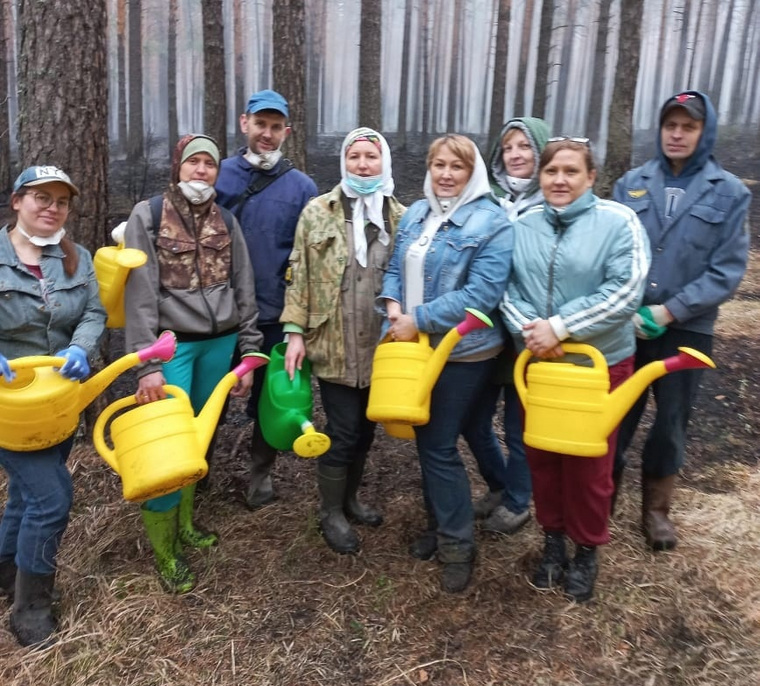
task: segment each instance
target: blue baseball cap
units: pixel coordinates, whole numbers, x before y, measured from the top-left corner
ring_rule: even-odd
[[[18,192],[21,188],[29,186],[36,186],[52,182],[60,182],[68,186],[74,196],[79,195],[79,190],[71,181],[69,176],[60,169],[54,166],[31,166],[22,171],[15,181],[13,187],[13,193]]]
[[[278,112],[287,118],[289,117],[288,103],[282,95],[273,90],[265,89],[257,92],[250,96],[246,109],[246,114],[253,114],[265,110],[273,110]]]

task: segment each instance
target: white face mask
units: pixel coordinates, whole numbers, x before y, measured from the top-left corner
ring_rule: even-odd
[[[191,204],[196,205],[204,204],[216,195],[215,188],[203,181],[197,180],[186,182],[179,182],[178,186],[184,196]]]
[[[247,161],[255,168],[267,171],[273,168],[279,161],[282,157],[282,152],[280,146],[276,150],[258,154],[253,152],[249,148],[244,156]]]
[[[42,236],[30,235],[18,222],[15,227],[15,228],[35,246],[42,247],[50,245],[58,245],[67,232],[63,227],[53,234],[49,236]]]
[[[519,195],[525,191],[530,184],[532,180],[531,178],[520,178],[507,175],[506,177],[507,183],[509,187],[512,192]]]

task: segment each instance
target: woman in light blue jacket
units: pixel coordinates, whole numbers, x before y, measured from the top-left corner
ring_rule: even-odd
[[[538,359],[566,361],[560,342],[566,341],[582,342],[594,346],[603,354],[609,367],[611,389],[632,375],[635,342],[632,318],[641,301],[649,260],[649,244],[644,230],[633,211],[620,204],[597,198],[591,190],[597,174],[587,139],[550,139],[541,156],[539,176],[545,202],[524,213],[515,225],[515,245],[513,269],[501,307],[505,322],[520,347],[527,347]],[[591,599],[597,572],[596,547],[609,541],[608,520],[612,490],[612,467],[617,431],[610,435],[607,455],[597,458],[572,457],[525,446],[532,477],[537,520],[545,532],[545,552],[532,581],[538,588],[551,588],[564,581],[565,592],[578,602]],[[569,562],[565,548],[566,534],[576,545],[575,558]],[[580,362],[588,363],[585,357],[578,356]]]
[[[402,219],[380,298],[385,304],[388,316],[385,328],[396,341],[413,341],[419,332],[429,333],[432,346],[464,318],[466,306],[494,314],[508,279],[513,239],[510,224],[501,208],[489,199],[490,190],[485,165],[473,141],[461,135],[447,135],[432,142],[427,158],[428,170],[424,186],[425,198],[412,205]],[[455,347],[431,393],[430,422],[415,429],[429,527],[409,550],[413,556],[429,560],[436,552],[443,565],[442,587],[446,592],[461,592],[470,582],[475,554],[473,515],[468,478],[456,442],[467,421],[470,408],[475,405],[494,372],[496,357],[504,345],[504,332],[498,327],[478,330],[465,336]]]

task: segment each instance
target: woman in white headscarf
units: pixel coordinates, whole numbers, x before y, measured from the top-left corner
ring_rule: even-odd
[[[319,516],[322,533],[330,548],[340,553],[356,553],[360,548],[360,539],[348,520],[373,527],[382,524],[382,516],[357,500],[357,493],[376,426],[366,418],[373,353],[379,338],[382,319],[374,304],[392,251],[396,228],[405,209],[394,197],[390,150],[382,134],[362,126],[347,135],[341,149],[341,182],[329,192],[310,201],[300,216],[286,279],[285,307],[280,319],[289,338],[284,365],[292,377],[307,356],[318,380],[332,448],[318,459],[318,481],[321,503]]]
[[[403,341],[415,340],[419,331],[428,333],[432,345],[437,345],[445,333],[464,319],[467,306],[491,315],[496,311],[509,275],[513,238],[510,223],[502,209],[490,199],[490,188],[485,164],[474,143],[467,137],[451,133],[434,141],[429,149],[423,199],[411,205],[400,224],[395,247],[380,297],[385,302],[392,339]],[[431,393],[430,422],[415,429],[428,522],[427,529],[409,549],[414,558],[429,559],[436,554],[443,565],[442,586],[446,592],[461,592],[470,582],[475,554],[473,514],[468,477],[457,449],[457,439],[470,421],[469,415],[495,373],[496,357],[504,346],[505,332],[498,326],[469,333],[454,347]]]

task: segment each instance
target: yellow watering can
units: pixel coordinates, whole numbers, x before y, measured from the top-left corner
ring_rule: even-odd
[[[66,379],[52,368],[62,367],[66,360],[62,357],[42,356],[32,356],[19,358],[9,361],[10,368],[17,372],[15,379],[9,383],[4,376],[0,386],[0,447],[11,450],[28,452],[43,449],[59,443],[74,433],[78,425],[80,412],[95,399],[119,374],[144,361],[156,358],[167,362],[175,354],[176,342],[174,334],[168,331],[163,333],[155,343],[144,349],[121,357],[84,382]]]
[[[125,222],[113,229],[112,236],[117,243],[117,246],[105,246],[98,249],[93,256],[93,264],[99,287],[101,301],[107,313],[108,317],[106,324],[107,328],[119,328],[125,326],[124,295],[124,289],[130,270],[141,266],[147,262],[147,255],[141,250],[124,247],[123,237]]]
[[[266,355],[256,353],[244,356],[239,365],[222,377],[201,411],[196,418],[187,394],[178,386],[164,385],[165,390],[172,396],[136,407],[113,420],[110,427],[110,434],[114,449],[109,448],[105,439],[105,427],[114,413],[137,404],[134,395],[119,399],[107,407],[98,418],[93,429],[93,443],[98,453],[121,478],[124,498],[130,501],[142,501],[176,491],[203,478],[209,470],[205,457],[228,393],[246,373],[269,362]]]
[[[681,346],[677,355],[645,365],[611,393],[607,362],[601,352],[590,345],[577,343],[562,343],[565,353],[578,353],[590,358],[594,366],[588,367],[566,362],[536,361],[527,370],[527,386],[525,370],[532,355],[526,348],[518,357],[514,369],[514,382],[525,411],[524,441],[526,445],[542,450],[584,457],[599,457],[607,454],[607,438],[649,384],[656,379],[668,373],[682,370],[715,367],[713,361],[702,352]]]
[[[466,318],[447,333],[435,349],[430,346],[428,334],[420,332],[417,341],[408,342],[390,341],[386,335],[375,351],[367,411],[367,419],[381,423],[388,434],[397,438],[414,439],[414,432],[412,427],[427,424],[430,417],[430,394],[453,348],[470,331],[494,326],[488,316],[472,308],[466,308]]]
[[[308,359],[304,359],[301,370],[296,369],[292,382],[285,368],[284,360],[287,343],[279,343],[272,348],[270,362],[267,368],[258,410],[263,437],[269,445],[280,450],[291,450],[301,457],[308,458],[321,456],[330,448],[331,442],[327,435],[316,431],[311,421],[313,402],[310,379],[311,369]]]

